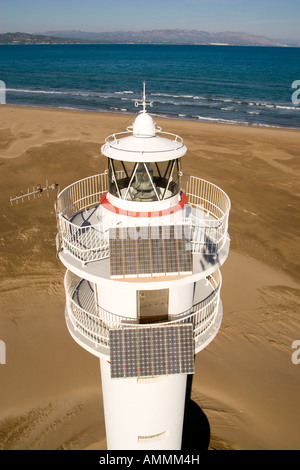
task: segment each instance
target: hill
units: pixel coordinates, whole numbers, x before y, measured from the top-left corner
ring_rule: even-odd
[[[137,44],[214,44],[244,46],[284,46],[284,43],[263,36],[259,36],[241,32],[229,32],[211,33],[203,31],[174,29],[162,29],[164,30],[141,31],[136,32],[132,31],[102,32],[103,33],[75,31],[49,31],[40,34],[14,33],[10,33],[0,34],[0,44],[67,44],[90,43],[99,43],[122,44],[130,43]]]
[[[14,33],[8,33],[0,34],[0,44],[9,44],[13,45],[22,44],[66,44],[81,43],[82,41],[74,38],[70,39],[57,37],[52,37],[48,35],[41,35],[43,34],[36,35],[19,32]]]
[[[211,33],[203,31],[174,29],[164,29],[162,30],[140,31],[128,31],[106,32],[100,33],[76,31],[49,31],[44,34],[62,38],[74,38],[86,41],[112,43],[129,43],[174,44],[217,44],[240,45],[267,46],[283,46],[284,44],[278,41],[261,36],[254,35],[241,32],[227,32]]]

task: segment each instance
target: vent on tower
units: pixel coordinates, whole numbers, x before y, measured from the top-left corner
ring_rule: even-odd
[[[163,375],[194,374],[194,354],[193,325],[190,323],[176,325],[151,326],[134,328],[133,327],[113,329],[110,330],[110,352],[111,374],[111,378],[150,377],[154,377]]]
[[[136,277],[145,276],[143,277],[192,274],[192,258],[190,238],[190,231],[188,225],[155,226],[149,226],[131,227],[114,227],[109,230],[110,260],[110,278]]]

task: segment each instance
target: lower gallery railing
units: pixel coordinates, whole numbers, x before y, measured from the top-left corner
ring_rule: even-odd
[[[130,317],[116,315],[98,306],[95,288],[89,282],[78,277],[69,271],[67,271],[65,277],[65,287],[67,302],[67,307],[68,315],[75,329],[79,330],[81,334],[96,345],[100,345],[109,348],[109,330],[112,328],[132,327],[133,328],[149,328],[149,325],[139,324]],[[196,344],[214,322],[218,313],[220,300],[220,292],[222,281],[221,274],[219,270],[206,279],[211,288],[211,293],[204,299],[194,305],[188,310],[179,314],[169,316],[169,321],[156,324],[151,322],[151,326],[159,325],[160,326],[184,323],[193,323],[194,339]]]
[[[75,215],[83,211],[99,205],[101,196],[107,191],[107,174],[103,173],[79,181],[65,188],[58,196],[56,204],[56,209],[60,247],[76,259],[80,260],[84,264],[109,257],[109,242],[107,233],[105,233],[101,222],[94,225],[80,226],[72,222]],[[227,236],[230,202],[228,196],[219,188],[213,184],[195,177],[184,175],[182,181],[182,189],[188,196],[190,205],[196,212],[184,221],[190,224],[191,247],[193,253],[209,254],[216,254],[225,244]]]

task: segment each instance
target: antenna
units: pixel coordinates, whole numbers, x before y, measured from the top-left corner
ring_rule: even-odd
[[[46,180],[46,186],[43,188],[40,183],[36,186],[33,186],[33,190],[31,192],[28,187],[26,194],[22,190],[21,195],[18,196],[17,193],[15,197],[10,197],[10,202],[12,206],[14,202],[18,205],[19,200],[21,200],[23,204],[24,203],[24,199],[30,200],[31,196],[35,199],[36,196],[41,197],[43,192],[45,191],[47,192],[47,196],[49,199],[49,190],[55,190],[59,191],[59,186],[56,182],[50,185],[48,184],[48,180]]]
[[[146,94],[145,87],[146,83],[147,82],[143,81],[143,96],[142,100],[136,100],[135,103],[135,107],[142,106],[143,106],[143,111],[145,114],[146,110],[146,107],[147,105],[151,107],[153,106],[153,101],[146,101]]]

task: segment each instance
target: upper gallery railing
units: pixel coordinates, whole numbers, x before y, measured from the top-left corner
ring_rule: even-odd
[[[105,138],[105,142],[106,146],[114,148],[117,145],[118,150],[122,150],[122,147],[120,147],[120,140],[125,137],[132,136],[133,126],[129,126],[127,131],[112,134]],[[183,145],[183,139],[178,135],[168,132],[162,131],[161,127],[156,127],[156,133],[160,136],[165,137],[171,140],[178,145],[174,147],[174,150],[181,148]],[[135,153],[140,154],[140,150],[131,150],[131,153]],[[152,149],[148,152],[155,153],[156,151]],[[162,152],[162,150],[157,150],[158,154]],[[144,149],[143,153],[147,153]]]
[[[107,174],[103,173],[86,178],[76,182],[67,187],[58,194],[56,205],[56,209],[60,249],[67,252],[76,259],[80,260],[84,264],[109,257],[109,245],[108,234],[103,231],[102,222],[91,225],[81,226],[73,221],[76,215],[100,204],[101,197],[107,190]],[[183,175],[182,182],[182,189],[188,196],[189,204],[194,210],[183,220],[185,224],[190,224],[191,234],[191,245],[193,253],[216,254],[224,245],[227,239],[228,221],[230,206],[230,201],[226,193],[214,184],[193,176]]]
[[[225,244],[228,234],[228,221],[231,204],[228,195],[220,188],[212,183],[194,176],[184,174],[181,181],[182,190],[188,197],[188,204],[193,207],[195,212],[191,217],[192,233],[191,240],[193,253],[216,254]]]

